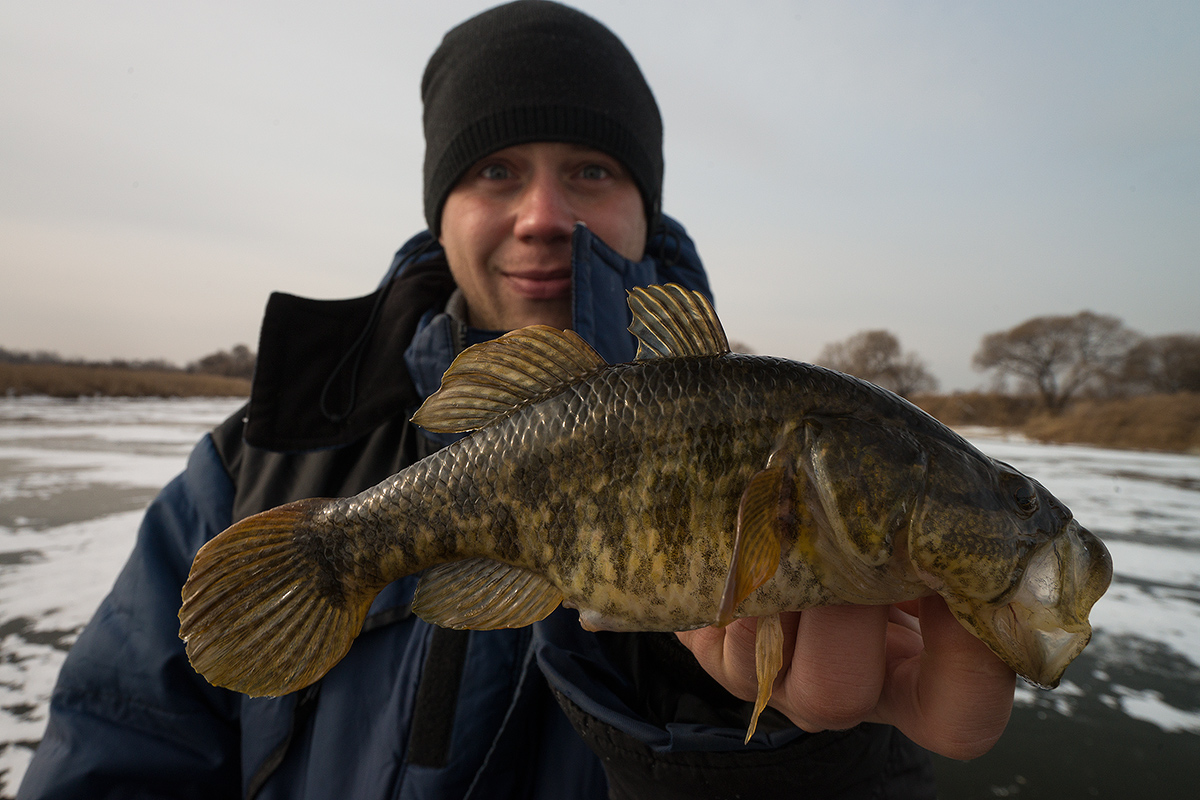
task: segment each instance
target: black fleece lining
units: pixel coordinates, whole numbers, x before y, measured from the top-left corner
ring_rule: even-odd
[[[341,446],[365,435],[415,401],[416,393],[404,367],[404,353],[425,310],[443,305],[456,285],[443,259],[408,266],[396,280],[383,302],[382,317],[389,323],[375,327],[364,342],[361,362],[353,369],[340,368],[343,357],[358,341],[369,324],[378,293],[348,300],[313,300],[280,293],[271,295],[260,334],[258,357],[245,429],[246,442],[258,448],[274,451],[294,451]],[[352,408],[344,418],[331,419],[322,413],[322,400],[332,409]],[[351,403],[356,387],[369,389],[357,403]]]

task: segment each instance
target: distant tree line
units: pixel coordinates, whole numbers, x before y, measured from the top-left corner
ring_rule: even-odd
[[[996,388],[1003,391],[1009,378],[1016,380],[1018,391],[1037,394],[1048,411],[1059,413],[1075,397],[1107,398],[1151,393],[1200,392],[1200,334],[1172,334],[1148,338],[1129,328],[1117,317],[1082,311],[1072,316],[1044,316],[1032,318],[1010,329],[984,336],[972,362],[978,370],[994,370]]]
[[[1056,415],[1074,399],[1084,397],[1101,399],[1155,393],[1200,392],[1200,334],[1184,333],[1147,337],[1129,328],[1117,317],[1082,311],[1072,316],[1036,316],[1007,330],[986,334],[972,360],[976,369],[993,372],[993,389],[1001,393],[1014,392],[1037,397],[1044,408]],[[827,345],[815,362],[865,379],[906,397],[916,393],[936,391],[937,382],[917,355],[902,352],[898,338],[886,330],[861,331],[845,340]]]
[[[16,351],[0,347],[0,363],[78,366],[105,367],[128,369],[162,370],[167,371],[179,370],[178,366],[164,359],[141,360],[113,359],[105,361],[62,357],[57,352],[44,350],[36,351]]]
[[[189,363],[186,368],[188,372],[209,374],[250,379],[253,374],[255,363],[256,354],[243,344],[238,344],[229,351],[222,350],[206,356],[194,362]]]
[[[57,352],[44,350],[38,351],[18,351],[0,347],[0,363],[54,365],[100,367],[137,370],[178,371],[249,379],[253,374],[255,355],[245,344],[238,344],[229,351],[221,350],[189,363],[183,368],[165,359],[138,360],[121,359],[101,360],[70,359],[60,356]]]

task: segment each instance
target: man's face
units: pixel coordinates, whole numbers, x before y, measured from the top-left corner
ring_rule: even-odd
[[[539,142],[508,147],[476,162],[449,194],[443,208],[440,239],[454,278],[464,294],[472,327],[506,331],[536,323],[567,329],[572,323],[570,243],[574,223],[581,221],[603,241],[626,258],[638,262],[643,255],[647,231],[641,195],[627,170],[614,158],[592,148],[567,143]]]

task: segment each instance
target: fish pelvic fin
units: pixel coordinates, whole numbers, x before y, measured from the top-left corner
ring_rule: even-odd
[[[412,605],[413,612],[426,621],[445,627],[460,629],[486,630],[523,627],[538,621],[550,614],[562,601],[563,593],[545,578],[531,571],[487,558],[473,558],[441,565],[430,569],[423,575],[417,588]]]
[[[354,591],[347,580],[338,580],[303,551],[304,530],[312,521],[312,512],[329,502],[310,498],[273,509],[240,521],[204,545],[197,554],[181,595],[180,631],[190,663],[208,682],[252,696],[277,696],[296,691],[318,680],[345,655],[361,628],[371,602],[382,585]]]
[[[539,325],[512,331],[494,340],[473,345],[459,354],[444,374],[440,388],[424,402],[412,418],[413,422],[432,432],[469,432],[508,417],[521,408],[532,404],[590,376],[607,365],[603,358],[575,332]]]
[[[731,352],[722,326],[711,304],[703,294],[672,284],[633,288],[628,293],[628,300],[633,320],[628,330],[638,339],[637,359],[709,356],[722,355]]]
[[[755,646],[756,671],[758,686],[755,704],[744,742],[748,744],[756,729],[758,719],[771,697],[775,680],[782,666],[784,637],[779,613],[757,618]]]

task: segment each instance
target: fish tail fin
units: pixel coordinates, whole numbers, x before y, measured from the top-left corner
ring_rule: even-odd
[[[185,641],[187,655],[194,668],[209,682],[253,696],[276,696],[296,691],[316,681],[346,654],[362,626],[367,610],[383,584],[358,579],[328,547],[322,548],[313,515],[331,501],[312,499],[295,502],[243,519],[207,543],[199,550],[182,592],[180,637]]]

